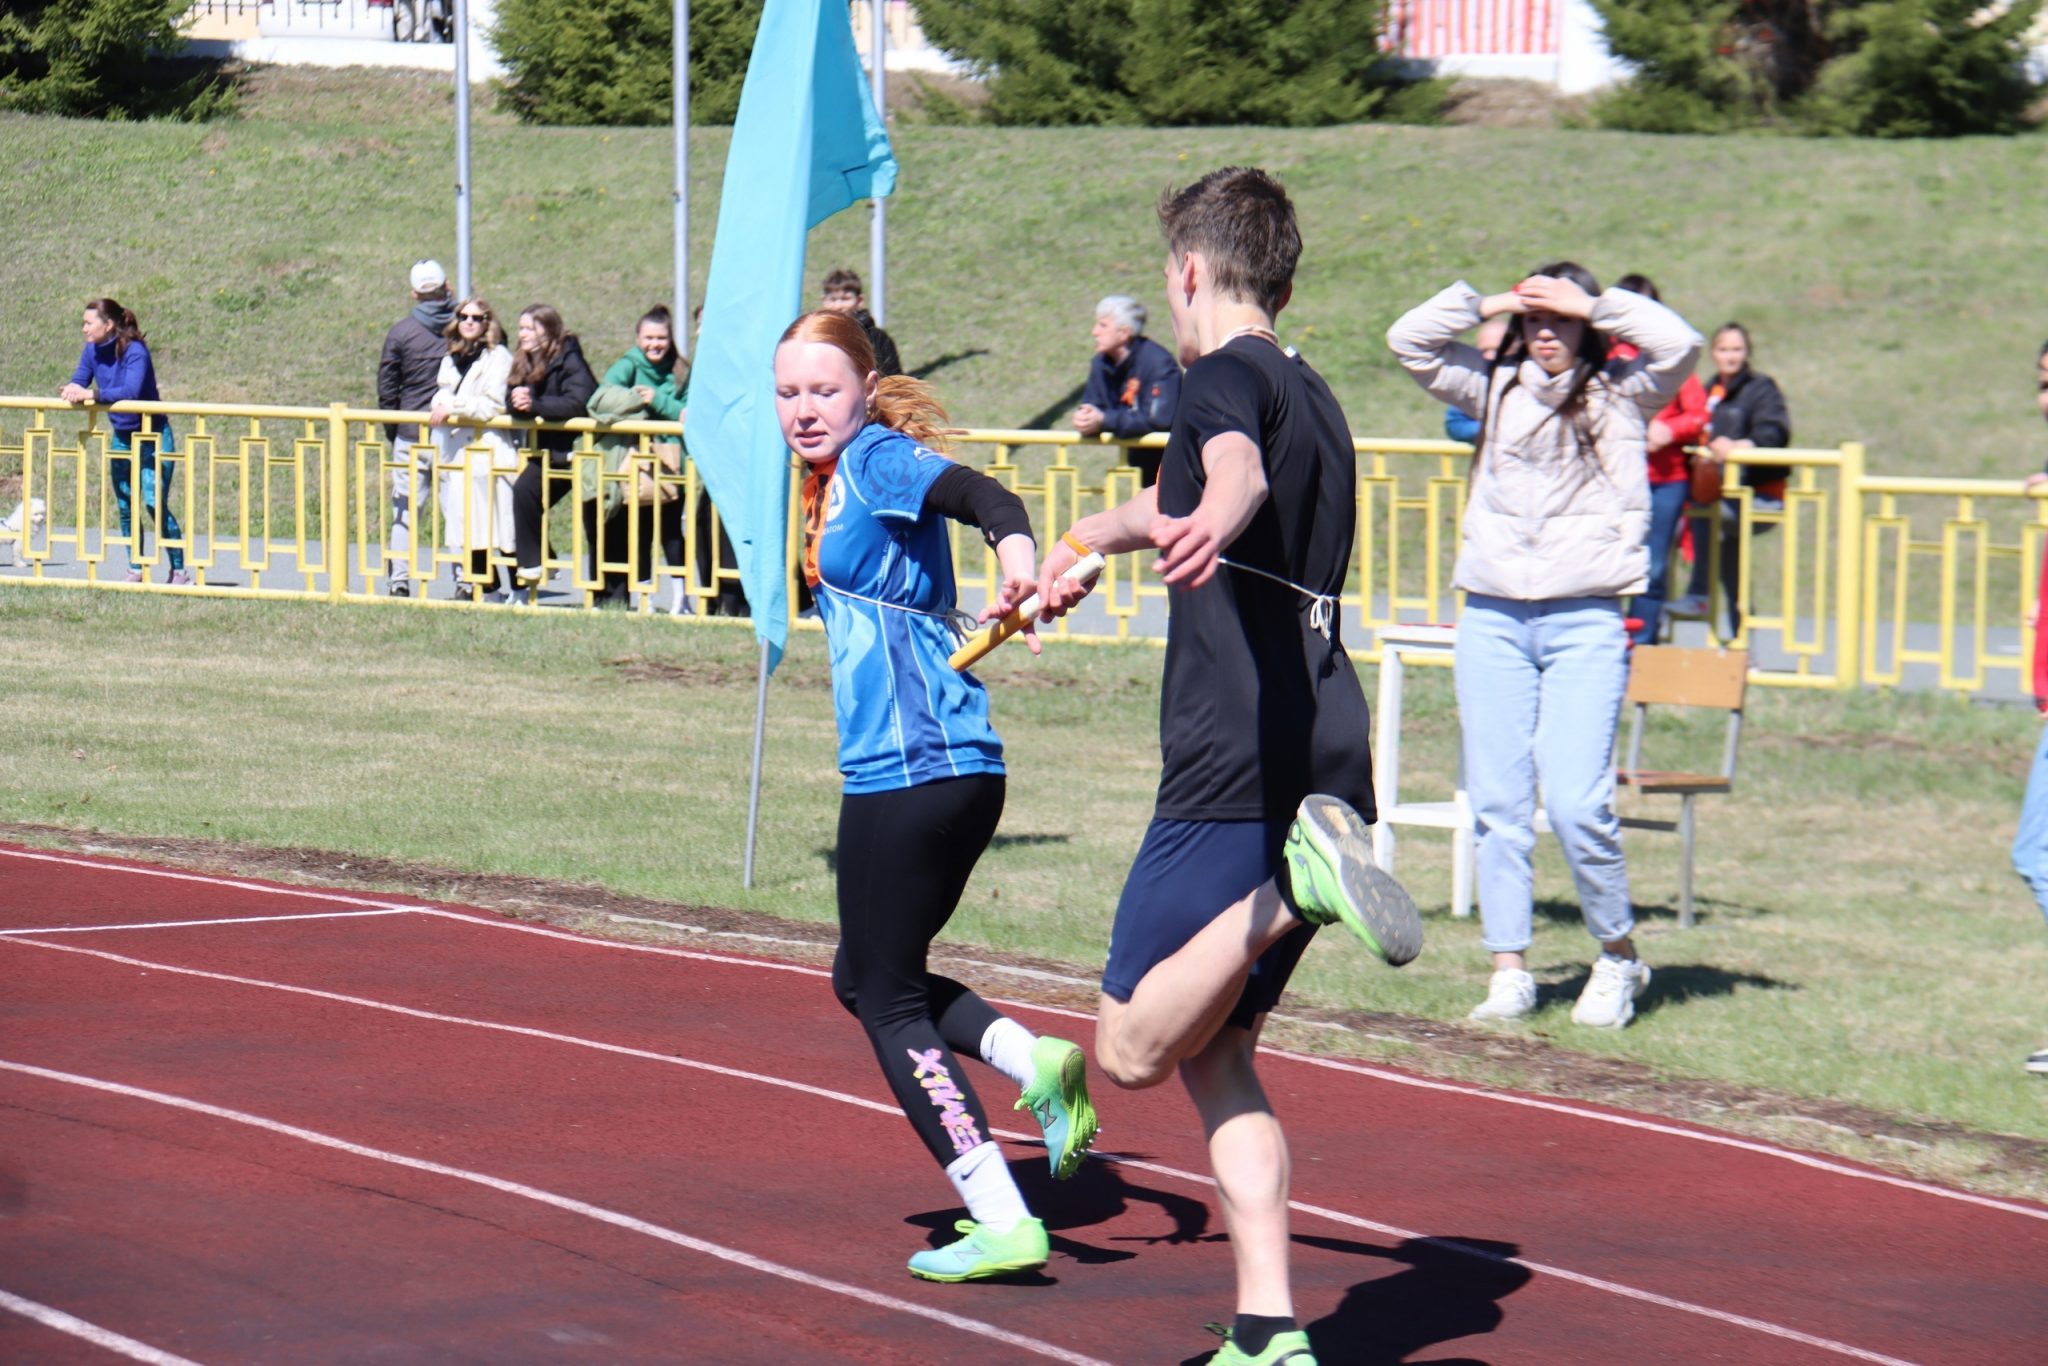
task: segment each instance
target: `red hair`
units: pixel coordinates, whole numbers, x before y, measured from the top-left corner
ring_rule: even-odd
[[[943,437],[951,422],[933,387],[922,381],[899,375],[879,378],[871,419],[905,434],[926,447],[943,450]],[[862,326],[847,315],[820,309],[800,315],[779,338],[778,345],[793,341],[826,343],[841,351],[863,378],[877,370],[875,353]]]

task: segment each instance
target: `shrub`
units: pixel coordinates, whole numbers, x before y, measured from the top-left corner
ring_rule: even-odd
[[[1596,99],[1592,114],[1605,126],[1652,132],[1698,132],[1776,124],[1812,132],[1880,136],[1940,136],[2018,130],[2035,91],[2025,75],[2026,34],[2043,0],[1757,0],[1595,0],[1611,51],[1638,68],[1631,82]]]
[[[659,125],[672,119],[674,31],[671,0],[501,0],[491,42],[509,73],[503,92],[507,103],[526,121],[555,124]],[[693,6],[690,22],[691,121],[698,124],[731,123],[735,115],[764,0],[732,0],[725,4]]]
[[[216,116],[232,107],[233,87],[217,63],[177,60],[183,42],[177,26],[189,0],[29,0],[0,8],[0,107],[29,112],[116,119],[162,116],[196,119]]]
[[[1381,0],[919,0],[919,22],[930,41],[988,78],[987,118],[1002,124],[1252,124],[1302,126],[1359,121],[1387,110],[1389,93],[1404,88],[1378,50]],[[1442,89],[1424,82],[1401,101],[1400,112],[1419,122],[1434,117]]]

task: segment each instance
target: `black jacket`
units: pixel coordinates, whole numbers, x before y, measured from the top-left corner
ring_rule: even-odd
[[[511,416],[559,421],[587,416],[587,405],[597,386],[595,378],[574,335],[564,337],[561,351],[538,381],[531,382],[532,400],[529,411],[511,410]],[[559,453],[573,450],[577,436],[571,432],[543,431],[536,434],[535,443],[542,448]],[[519,386],[516,381],[508,385],[508,391]]]
[[[377,401],[380,409],[423,410],[430,408],[436,394],[440,363],[448,353],[448,341],[438,332],[421,323],[415,313],[409,313],[390,328],[383,342],[377,373]],[[398,424],[386,424],[386,440],[395,440],[401,432]],[[417,441],[417,429],[408,434]]]
[[[1722,397],[1713,405],[1706,434],[1708,439],[1724,436],[1734,440],[1748,439],[1760,448],[1784,448],[1792,444],[1789,409],[1774,379],[1746,368],[1727,385]],[[1774,465],[1745,465],[1741,468],[1742,482],[1751,488],[1789,478],[1790,467]]]
[[[888,333],[877,325],[871,313],[863,307],[854,311],[853,317],[862,327],[876,355],[877,374],[884,377],[903,374],[898,348]]]

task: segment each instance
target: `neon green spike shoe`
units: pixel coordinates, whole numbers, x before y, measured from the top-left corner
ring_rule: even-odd
[[[955,1229],[967,1236],[947,1246],[918,1252],[909,1259],[908,1268],[914,1276],[931,1281],[951,1283],[985,1279],[1043,1268],[1049,1257],[1049,1242],[1043,1223],[1037,1218],[1025,1218],[1000,1235],[971,1220],[956,1221]]]
[[[1289,890],[1301,917],[1317,925],[1340,923],[1389,964],[1398,967],[1414,959],[1423,947],[1420,914],[1406,890],[1373,862],[1365,823],[1349,804],[1328,795],[1311,795],[1302,802],[1284,843]]]
[[[1098,1129],[1097,1117],[1088,1096],[1085,1057],[1078,1044],[1048,1036],[1037,1039],[1032,1048],[1033,1077],[1012,1109],[1033,1112],[1043,1130],[1050,1167],[1055,1179],[1068,1179],[1076,1172]]]
[[[1255,1356],[1243,1352],[1231,1338],[1229,1326],[1211,1323],[1208,1328],[1224,1337],[1223,1345],[1210,1357],[1210,1366],[1318,1366],[1306,1331],[1295,1330],[1274,1334],[1265,1350]]]

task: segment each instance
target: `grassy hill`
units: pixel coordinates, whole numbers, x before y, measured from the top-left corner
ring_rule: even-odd
[[[1392,363],[1380,338],[1400,310],[1458,276],[1497,290],[1544,259],[1573,256],[1605,279],[1641,269],[1702,329],[1738,317],[1758,336],[1758,363],[1784,384],[1801,445],[1865,438],[1881,472],[2005,476],[2039,466],[2044,435],[2029,400],[2034,354],[2048,330],[2048,309],[2033,297],[2048,210],[2048,138],[1881,143],[1764,138],[1679,138],[1523,129],[1360,127],[1319,130],[994,130],[908,125],[895,131],[903,186],[891,206],[890,324],[912,369],[928,369],[962,422],[1010,426],[1066,411],[1085,372],[1092,302],[1119,290],[1146,298],[1166,330],[1152,203],[1161,187],[1226,162],[1257,162],[1284,176],[1301,209],[1308,252],[1282,331],[1330,376],[1358,434],[1436,435],[1439,415]],[[197,399],[307,403],[371,399],[378,338],[405,306],[404,267],[423,254],[453,262],[451,98],[441,81],[403,74],[260,72],[240,119],[216,125],[117,125],[0,116],[9,239],[0,274],[12,324],[0,358],[0,393],[54,392],[76,357],[79,303],[107,291],[137,309],[157,348],[167,393]],[[670,136],[665,130],[529,129],[487,112],[474,134],[477,284],[505,312],[539,299],[557,304],[599,364],[618,354],[639,311],[669,293]],[[694,136],[693,290],[708,266],[728,134],[709,128]],[[865,270],[867,215],[855,210],[813,234],[810,280],[841,263]]]

